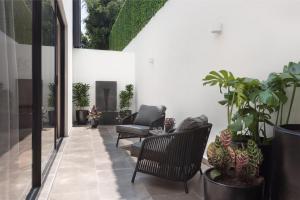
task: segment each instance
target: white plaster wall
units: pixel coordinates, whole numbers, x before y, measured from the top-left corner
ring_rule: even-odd
[[[65,120],[66,124],[65,129],[65,135],[68,136],[72,127],[72,63],[73,41],[73,1],[71,0],[58,0],[58,4],[61,9],[62,15],[62,16],[65,26],[65,79],[66,83],[65,88]]]
[[[95,101],[95,81],[117,81],[117,95],[122,90],[124,90],[127,84],[131,84],[135,85],[135,61],[133,53],[128,53],[113,51],[94,50],[88,49],[73,49],[73,83],[79,82],[88,83],[91,87],[89,91],[90,95],[90,107],[96,104]],[[117,97],[117,105],[119,105],[119,97]],[[134,103],[131,109],[135,110]]]
[[[176,118],[177,123],[189,116],[198,116],[203,113],[207,115],[213,125],[212,136],[226,126],[226,110],[216,102],[223,98],[219,93],[218,88],[204,87],[202,79],[211,70],[227,69],[238,75],[254,77],[264,80],[271,71],[281,71],[282,67],[290,61],[300,61],[300,56],[300,11],[300,0],[266,0],[262,1],[256,0],[249,1],[231,0],[169,0],[165,5],[152,19],[148,24],[129,45],[125,48],[125,52],[135,52],[136,73],[137,105],[144,104],[163,104],[167,106],[167,116]],[[216,27],[219,23],[223,23],[223,33],[218,36],[211,33],[212,28]],[[294,106],[293,119],[300,121],[300,106]],[[300,97],[298,94],[298,102]]]

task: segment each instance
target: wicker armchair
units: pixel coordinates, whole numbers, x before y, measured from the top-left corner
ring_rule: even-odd
[[[149,137],[143,141],[142,146],[131,182],[134,183],[137,172],[145,173],[170,180],[184,182],[185,192],[188,193],[187,181],[191,179],[198,171],[202,174],[201,167],[202,159],[205,149],[212,125],[213,124],[207,124],[192,130],[177,132],[171,134]]]

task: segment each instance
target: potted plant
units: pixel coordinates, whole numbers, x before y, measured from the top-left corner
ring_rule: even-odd
[[[101,116],[101,112],[98,112],[96,106],[94,105],[91,110],[92,111],[89,111],[88,119],[91,125],[91,128],[97,128],[99,124],[99,121]]]
[[[282,83],[282,88],[287,91],[291,90],[290,101],[287,101],[287,103],[280,106],[280,110],[277,115],[276,126],[274,130],[275,135],[273,151],[273,161],[272,200],[290,200],[299,199],[300,193],[300,188],[299,184],[300,178],[300,159],[298,153],[300,150],[300,124],[290,124],[290,118],[291,114],[295,109],[295,105],[294,105],[297,89],[300,85],[300,62],[298,63],[291,62],[285,66],[282,73],[276,74],[280,79]],[[287,106],[287,113],[288,114],[284,115],[284,110]]]
[[[175,118],[165,118],[164,124],[165,128],[165,132],[168,132],[174,128],[175,124]]]
[[[204,194],[205,200],[231,200],[235,199],[242,200],[263,200],[263,188],[264,178],[259,176],[259,167],[262,162],[263,158],[261,151],[253,140],[248,140],[246,145],[238,146],[233,145],[232,140],[232,135],[231,130],[227,129],[221,132],[220,136],[216,136],[215,142],[209,144],[207,152],[208,162],[214,167],[207,170],[204,174]]]
[[[49,83],[48,86],[49,93],[48,96],[48,118],[49,124],[50,126],[54,126],[55,124],[55,118],[56,120],[55,113],[55,83]]]
[[[271,73],[266,81],[258,81],[260,80],[244,77],[236,77],[230,72],[222,70],[220,72],[212,71],[204,78],[204,85],[219,86],[220,92],[224,94],[224,99],[218,102],[227,107],[227,114],[228,126],[231,130],[233,134],[233,142],[237,144],[246,144],[249,139],[254,140],[262,150],[264,157],[264,161],[261,167],[260,173],[265,179],[266,186],[265,193],[265,198],[269,199],[271,177],[272,155],[272,136],[267,138],[267,124],[273,126],[275,124],[272,120],[272,115],[279,111],[281,105],[285,103],[287,99],[285,91],[281,88],[282,82],[278,77]]]
[[[123,118],[127,116],[131,115],[132,111],[130,109],[132,99],[134,94],[133,93],[133,89],[134,89],[132,84],[128,84],[127,86],[126,84],[125,90],[122,90],[119,95],[120,101],[120,118]]]
[[[84,109],[89,106],[90,101],[88,92],[90,88],[90,86],[89,84],[79,83],[74,83],[73,86],[73,102],[75,106],[76,112],[76,120],[78,124],[86,124],[88,119],[87,118],[89,110]]]

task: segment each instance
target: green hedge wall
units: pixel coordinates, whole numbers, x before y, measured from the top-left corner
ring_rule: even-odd
[[[130,42],[142,29],[150,20],[160,8],[164,5],[167,0],[126,0],[112,28],[109,39],[109,45],[111,50],[123,50]]]

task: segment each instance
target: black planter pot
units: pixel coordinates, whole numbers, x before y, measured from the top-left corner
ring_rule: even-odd
[[[272,140],[269,144],[259,145],[260,150],[261,149],[263,156],[263,161],[260,167],[260,176],[264,177],[265,184],[264,193],[264,198],[265,200],[269,200],[271,192],[271,186],[272,168]]]
[[[274,128],[275,137],[273,143],[273,163],[272,186],[272,200],[296,200],[300,199],[300,158],[299,154],[300,150],[300,124],[290,124]]]
[[[264,193],[264,198],[265,200],[269,200],[271,193],[271,188],[272,170],[272,145],[273,141],[272,140],[267,144],[258,145],[261,150],[263,155],[263,161],[260,167],[260,168],[259,172],[260,176],[264,177],[265,184]],[[234,145],[239,147],[244,146],[246,146],[248,139],[250,139],[251,138],[247,138],[243,139],[234,141],[233,142]],[[263,141],[264,138],[261,137],[261,141]]]
[[[56,120],[55,115],[55,111],[48,111],[48,115],[49,123],[50,126],[54,126],[55,124],[55,118]]]
[[[91,122],[91,128],[97,128],[99,124],[99,119],[91,119],[90,124]]]
[[[262,180],[261,184],[250,186],[234,186],[222,184],[212,180],[209,175],[210,171],[214,169],[212,168],[207,170],[204,174],[204,199],[207,200],[263,200],[263,182]]]
[[[123,110],[119,112],[120,117],[121,119],[131,115],[132,113],[132,111],[130,110]]]
[[[76,110],[76,120],[78,124],[83,125],[87,124],[88,118],[87,120],[88,112],[87,110]]]

